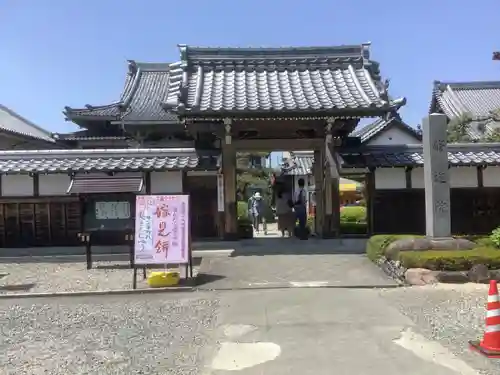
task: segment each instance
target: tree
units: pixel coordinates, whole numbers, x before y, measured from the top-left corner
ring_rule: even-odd
[[[490,132],[481,139],[482,142],[490,143],[495,142],[500,142],[500,129],[494,129],[494,130]]]
[[[470,142],[471,140],[469,133],[469,128],[471,120],[472,122],[472,117],[468,114],[464,114],[460,116],[455,118],[454,118],[449,122],[447,130],[447,139],[448,143],[453,143]]]
[[[246,201],[249,197],[249,192],[250,188],[255,188],[259,190],[263,193],[267,193],[269,188],[269,178],[272,170],[264,167],[260,168],[254,168],[250,167],[249,162],[250,157],[253,156],[263,157],[268,155],[270,153],[258,152],[243,152],[237,154],[236,183],[236,191],[238,200]]]

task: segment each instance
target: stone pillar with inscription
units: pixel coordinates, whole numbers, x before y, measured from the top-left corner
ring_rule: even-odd
[[[423,139],[424,175],[425,199],[426,221],[426,236],[433,238],[447,238],[451,237],[450,193],[449,168],[447,145],[447,119],[445,115],[433,113],[424,118],[422,123]]]

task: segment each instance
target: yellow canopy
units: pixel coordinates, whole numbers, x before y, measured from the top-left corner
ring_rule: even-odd
[[[340,178],[339,183],[339,191],[342,192],[348,192],[359,191],[363,185],[358,182],[351,180],[343,178]]]

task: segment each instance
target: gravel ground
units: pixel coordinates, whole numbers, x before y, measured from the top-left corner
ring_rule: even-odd
[[[200,292],[196,297],[176,294],[176,299],[155,295],[113,296],[51,298],[9,301],[0,301],[0,374],[4,375],[60,375],[98,375],[158,374],[193,375],[204,373],[204,364],[212,355],[215,348],[214,333],[220,301]]]
[[[0,263],[0,294],[55,292],[89,291],[106,290],[132,289],[133,272],[128,266],[129,262],[94,262],[92,269],[86,270],[86,263],[52,263]],[[146,282],[142,277],[142,270],[138,270],[138,288],[148,288]],[[193,273],[195,277],[199,267],[194,267]],[[184,266],[180,270],[184,273]]]
[[[451,284],[438,284],[419,287],[402,288],[390,290],[384,290],[380,292],[381,296],[415,322],[420,331],[430,338],[439,342],[466,361],[474,368],[481,370],[481,374],[499,375],[500,370],[500,360],[487,359],[470,350],[468,344],[468,340],[477,340],[483,336],[485,325],[485,311],[488,289],[488,285],[472,284],[455,285]]]

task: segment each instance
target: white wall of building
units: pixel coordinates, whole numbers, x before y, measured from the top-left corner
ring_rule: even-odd
[[[376,189],[401,189],[406,188],[406,174],[404,168],[379,168],[375,170],[375,185]],[[450,184],[452,188],[469,188],[478,186],[477,171],[477,167],[452,167],[450,170]],[[500,167],[487,167],[483,172],[483,186],[488,187],[500,187]],[[411,175],[412,188],[420,189],[424,188],[424,167],[412,168]]]
[[[154,194],[183,193],[182,176],[182,171],[163,171],[161,172],[151,172],[151,193]]]
[[[7,197],[10,196],[33,196],[33,179],[28,175],[3,175],[2,178],[2,195]]]
[[[39,175],[39,192],[40,196],[58,196],[65,195],[68,189],[71,179],[68,174],[51,174],[47,175]]]
[[[34,189],[33,178],[26,174],[1,175],[1,194],[5,197],[30,197],[34,196]],[[151,172],[151,194],[183,193],[183,179],[181,171],[163,171],[161,172]],[[39,196],[62,196],[66,195],[71,179],[67,173],[62,174],[48,174],[39,176]],[[118,177],[139,177],[143,176],[143,172],[123,172],[116,175]],[[92,177],[102,177],[107,176],[107,173],[93,173],[85,174],[85,176]]]
[[[377,145],[397,145],[418,144],[422,143],[418,139],[409,133],[399,128],[395,127],[392,127],[382,132],[366,143],[366,145],[372,146]]]

